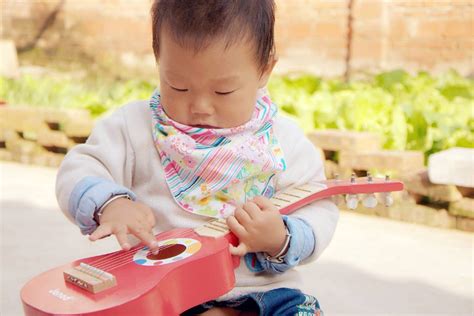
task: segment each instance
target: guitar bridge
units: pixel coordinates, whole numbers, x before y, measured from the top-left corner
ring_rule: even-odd
[[[78,266],[68,269],[63,272],[64,280],[69,283],[73,284],[90,292],[95,294],[117,285],[116,279],[113,275],[102,270],[94,267],[85,263],[81,263]]]

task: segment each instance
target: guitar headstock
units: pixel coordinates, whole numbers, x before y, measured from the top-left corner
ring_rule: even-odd
[[[336,175],[335,179],[325,181],[329,196],[333,196],[336,203],[340,203],[339,196],[340,195],[346,194],[346,204],[349,209],[353,209],[357,208],[360,194],[366,195],[362,199],[364,207],[373,208],[378,204],[378,200],[375,195],[375,193],[382,193],[382,196],[385,206],[391,206],[393,202],[390,192],[400,191],[403,190],[403,183],[396,180],[391,180],[387,174],[384,178],[373,177],[369,172],[366,177],[356,177],[354,173],[353,173],[350,179],[345,180],[339,179],[337,175]]]
[[[340,203],[340,195],[346,195],[346,203],[349,209],[353,209],[357,208],[359,201],[359,195],[363,195],[363,202],[364,206],[371,208],[376,206],[379,202],[374,193],[381,193],[385,205],[389,206],[393,204],[393,199],[389,193],[403,190],[403,183],[399,181],[390,179],[388,175],[383,178],[372,177],[369,173],[366,177],[361,177],[357,178],[353,173],[350,179],[339,179],[336,175],[335,179],[318,182],[312,182],[285,190],[276,194],[271,200],[275,206],[277,206],[282,214],[288,214],[294,211],[298,208],[314,201],[332,197],[337,205]]]

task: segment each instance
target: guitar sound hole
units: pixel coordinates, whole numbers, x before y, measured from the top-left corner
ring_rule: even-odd
[[[186,246],[179,244],[173,244],[171,245],[165,245],[160,247],[159,249],[159,253],[155,255],[150,252],[147,254],[147,258],[151,260],[162,260],[177,256],[186,250]]]

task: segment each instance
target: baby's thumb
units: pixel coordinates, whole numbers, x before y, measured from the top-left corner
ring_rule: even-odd
[[[90,242],[91,241],[95,241],[97,240],[108,236],[111,235],[112,231],[110,226],[104,224],[99,226],[98,227],[89,237]]]
[[[229,250],[232,255],[240,256],[244,256],[247,252],[247,246],[243,243],[241,243],[236,247],[230,244],[229,246]]]

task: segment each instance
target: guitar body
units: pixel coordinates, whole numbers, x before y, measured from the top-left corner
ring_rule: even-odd
[[[164,249],[156,256],[151,255],[145,247],[137,247],[127,251],[119,251],[104,255],[78,260],[42,273],[27,283],[21,291],[21,297],[26,315],[156,315],[177,315],[190,308],[229,292],[235,285],[234,269],[235,263],[228,250],[229,242],[224,238],[214,238],[202,237],[188,229],[175,229],[158,235],[157,240]],[[117,285],[99,293],[91,293],[64,280],[63,271],[76,266],[82,262],[111,270],[116,279]]]
[[[21,290],[21,297],[26,315],[99,315],[103,316],[138,315],[178,315],[190,308],[216,298],[232,290],[235,283],[234,270],[240,262],[238,257],[232,257],[229,251],[229,244],[238,245],[238,239],[228,228],[224,219],[215,219],[196,229],[175,229],[155,236],[161,247],[157,255],[152,254],[147,247],[140,245],[126,251],[119,251],[104,255],[81,259],[45,272],[29,281]],[[356,194],[365,194],[369,199],[367,205],[374,205],[375,197],[374,192],[383,193],[386,206],[392,203],[387,193],[402,190],[404,185],[400,182],[383,179],[364,178],[356,179],[354,175],[350,181],[334,180],[306,184],[279,192],[270,199],[274,206],[283,214],[288,214],[305,205],[314,201],[346,193],[352,206],[356,205]]]

